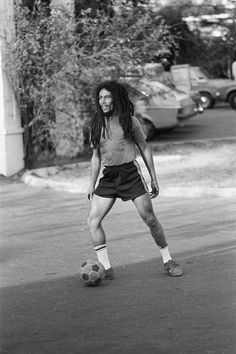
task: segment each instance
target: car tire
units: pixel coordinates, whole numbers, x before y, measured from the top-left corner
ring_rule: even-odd
[[[200,92],[201,100],[203,108],[206,109],[213,108],[214,105],[214,101],[212,97],[209,93],[205,92]]]
[[[234,92],[230,94],[229,98],[229,102],[232,108],[235,109],[236,109],[236,92]]]
[[[150,121],[147,119],[142,119],[142,122],[141,123],[147,140],[151,140],[154,136],[155,130],[155,128],[151,121]]]

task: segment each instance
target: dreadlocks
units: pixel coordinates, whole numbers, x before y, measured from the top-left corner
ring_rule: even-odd
[[[104,138],[105,136],[106,125],[105,120],[105,116],[99,103],[99,94],[102,89],[105,89],[111,93],[115,110],[118,112],[119,117],[119,121],[124,133],[124,138],[129,140],[133,140],[132,129],[132,115],[134,114],[134,110],[132,102],[129,99],[127,91],[125,87],[119,83],[112,81],[105,81],[98,86],[96,90],[95,100],[96,106],[96,111],[95,116],[92,122],[91,129],[91,143],[96,148],[100,141],[101,133]]]

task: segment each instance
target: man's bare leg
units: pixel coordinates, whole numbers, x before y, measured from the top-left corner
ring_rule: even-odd
[[[165,237],[163,229],[161,225],[157,219],[154,213],[151,199],[148,193],[146,193],[141,196],[135,199],[134,203],[140,215],[145,223],[149,228],[152,235],[156,243],[159,247],[162,257],[165,271],[171,276],[176,277],[180,277],[183,273],[182,269],[179,264],[172,260]]]
[[[133,201],[136,207],[139,214],[145,223],[149,228],[152,235],[157,245],[161,248],[163,248],[167,246],[167,244],[162,226],[161,225],[157,219],[154,213],[154,212],[151,199],[148,193],[145,193]]]
[[[105,198],[98,196],[94,194],[91,201],[88,218],[88,225],[98,260],[103,264],[106,271],[105,279],[113,279],[113,271],[109,259],[107,251],[106,242],[106,236],[101,223],[104,218],[110,210],[114,204],[116,199],[114,198]]]

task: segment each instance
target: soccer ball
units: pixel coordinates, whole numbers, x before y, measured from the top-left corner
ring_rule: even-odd
[[[80,271],[80,277],[86,286],[90,286],[90,287],[99,285],[100,281],[101,282],[105,275],[105,270],[103,265],[99,261],[91,259],[86,261],[81,264]]]

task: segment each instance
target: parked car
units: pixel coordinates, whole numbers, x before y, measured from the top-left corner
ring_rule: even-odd
[[[196,106],[191,97],[183,93],[180,93],[156,81],[151,81],[144,78],[131,78],[127,77],[120,80],[126,87],[129,93],[129,96],[134,105],[136,116],[139,118],[148,140],[152,138],[156,129],[172,129],[181,123],[181,121],[189,118],[197,114]]]
[[[178,111],[177,118],[180,121],[188,120],[189,118],[193,117],[199,113],[203,113],[204,110],[201,104],[201,98],[199,93],[197,92],[187,93],[177,89],[173,89],[155,80],[150,80],[149,83],[154,89],[157,92],[161,94],[163,92],[172,94],[179,103],[180,107]]]
[[[161,84],[165,85],[165,90],[171,89],[175,93],[177,100],[181,100],[181,108],[178,114],[178,119],[187,119],[199,113],[203,113],[204,111],[203,105],[201,100],[201,96],[197,90],[192,90],[191,88],[189,74],[187,77],[187,81],[185,75],[181,76],[181,81],[178,76],[178,82],[174,81],[173,72],[164,70],[163,64],[153,63],[146,63],[142,68],[143,72],[143,76],[149,81],[153,82],[157,82],[157,86]]]
[[[228,102],[234,110],[236,107],[236,80],[226,79],[214,79],[210,78],[209,74],[204,71],[198,66],[180,65],[176,65],[172,67],[172,73],[175,78],[175,81],[179,81],[185,74],[186,70],[190,71],[189,72],[189,77],[190,81],[191,89],[199,91],[204,109],[211,108],[218,102]]]
[[[134,105],[135,116],[139,119],[142,125],[147,138],[149,140],[153,137],[156,129],[172,129],[178,125],[177,114],[180,106],[174,96],[168,95],[164,97],[154,92],[154,91],[150,85],[143,85],[140,81],[134,83],[133,80],[129,80],[125,79],[120,81],[126,88],[129,94],[130,99]]]

